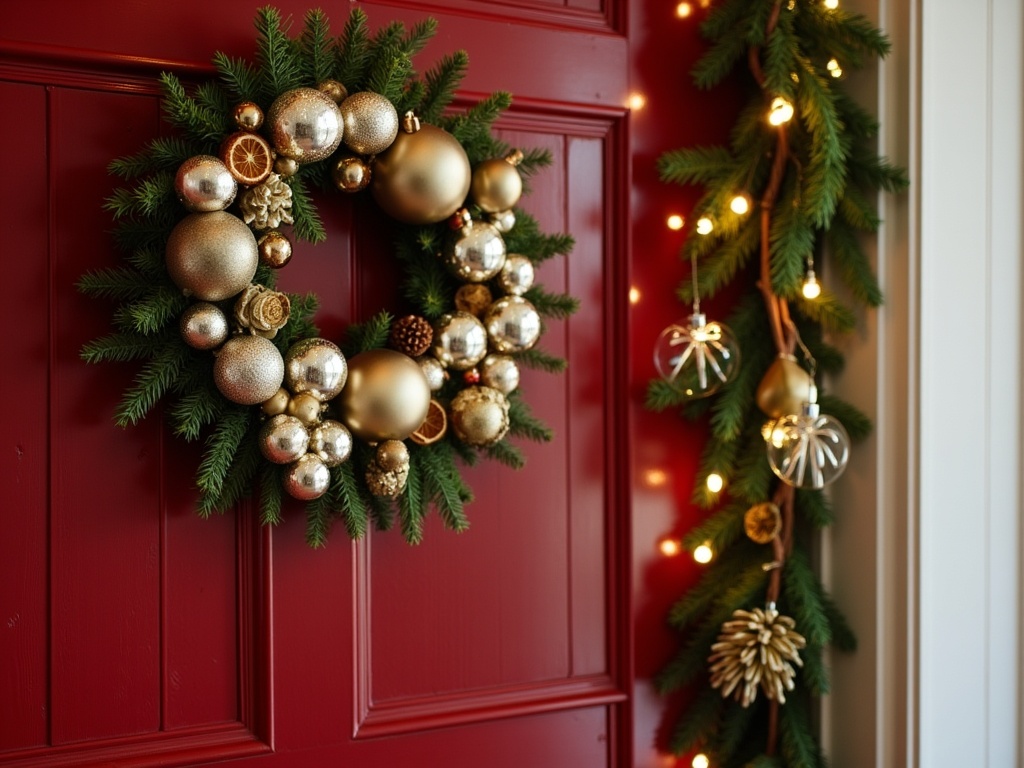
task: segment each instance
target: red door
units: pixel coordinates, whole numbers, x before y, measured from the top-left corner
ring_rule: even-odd
[[[540,280],[581,298],[581,311],[545,334],[546,349],[569,360],[567,375],[529,374],[522,385],[533,407],[556,431],[552,444],[525,446],[529,465],[521,473],[491,465],[466,473],[476,495],[468,534],[453,535],[432,519],[422,546],[410,547],[393,531],[351,543],[339,526],[325,550],[308,550],[298,507],[274,530],[259,528],[253,503],[217,519],[195,517],[191,484],[199,450],[175,439],[155,417],[128,431],[112,425],[114,405],[136,369],[86,366],[77,359],[81,345],[109,329],[109,308],[75,293],[82,272],[114,263],[110,218],[101,206],[114,185],[104,168],[111,159],[135,152],[161,130],[155,78],[162,68],[205,79],[213,52],[251,56],[253,0],[72,3],[45,0],[9,6],[0,35],[0,128],[6,159],[5,296],[8,313],[1,401],[8,405],[0,489],[0,766],[199,765],[228,758],[258,766],[471,766],[551,768],[627,765],[630,759],[629,493],[625,445],[628,150],[624,109],[628,67],[623,8],[600,0],[465,0],[363,3],[373,26],[436,16],[441,31],[416,62],[423,69],[441,55],[464,47],[471,62],[458,102],[465,107],[492,90],[511,90],[516,102],[498,126],[511,145],[549,148],[555,157],[523,204],[548,232],[572,232],[577,244],[570,258],[547,263]],[[394,295],[386,232],[367,231],[348,204],[324,212],[328,243],[300,249],[282,281],[286,290],[318,292],[323,335],[339,337],[350,321],[365,319]],[[326,8],[338,33],[351,3]],[[307,7],[289,0],[278,5],[299,22]]]

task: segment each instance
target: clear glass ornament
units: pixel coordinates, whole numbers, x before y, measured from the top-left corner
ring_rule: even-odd
[[[767,432],[767,455],[772,471],[784,482],[797,488],[820,489],[838,478],[844,471],[848,462],[850,442],[847,432],[839,421],[830,416],[821,414],[817,402],[805,403],[800,414],[791,414],[777,420]]]
[[[707,322],[704,313],[695,312],[687,320],[674,323],[663,330],[656,341],[654,352],[654,362],[659,375],[686,396],[697,398],[712,394],[732,378],[739,364],[739,347],[732,332],[726,325],[716,322]]]

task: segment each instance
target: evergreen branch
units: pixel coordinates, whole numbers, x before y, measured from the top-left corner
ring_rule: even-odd
[[[159,171],[173,172],[186,160],[200,152],[198,148],[179,137],[160,137],[151,141],[145,150],[135,155],[115,159],[108,166],[109,172],[125,180],[130,180]]]
[[[261,97],[262,91],[256,69],[244,59],[230,57],[219,51],[214,54],[213,61],[222,82],[236,102],[255,102]]]
[[[723,147],[695,147],[673,150],[662,154],[657,161],[657,167],[661,181],[679,184],[699,184],[712,185],[717,183],[725,174],[729,173],[733,165],[733,160],[728,150]]]
[[[342,520],[349,536],[353,539],[360,539],[365,535],[368,525],[368,514],[355,473],[354,462],[350,460],[332,469],[332,487],[338,488],[339,504]]]
[[[464,50],[442,56],[434,67],[425,74],[424,79],[426,87],[424,96],[419,106],[418,115],[427,123],[436,124],[440,121],[445,109],[449,106],[468,68],[468,55]]]
[[[90,342],[84,345],[79,356],[87,363],[114,362],[126,362],[151,357],[166,340],[136,333],[113,333]]]
[[[428,17],[414,25],[400,45],[400,49],[410,59],[422,51],[430,40],[435,36],[438,27],[438,23],[436,19]]]
[[[215,389],[205,386],[187,392],[173,405],[170,411],[171,420],[174,424],[174,433],[188,441],[198,439],[203,429],[216,422],[222,414],[225,406],[223,399]]]
[[[510,424],[509,435],[516,437],[523,437],[536,442],[550,442],[553,438],[553,430],[532,414],[531,410],[526,402],[516,391],[507,398],[509,406],[509,420]]]
[[[534,285],[523,295],[535,308],[542,317],[562,320],[567,318],[578,311],[580,304],[578,299],[570,295],[562,293],[555,294],[544,291],[542,287]]]
[[[382,310],[365,323],[348,325],[347,336],[343,349],[346,357],[351,357],[359,353],[384,347],[387,343],[393,318],[391,314]]]
[[[718,691],[709,687],[704,687],[688,707],[687,717],[679,719],[671,735],[669,745],[673,753],[680,754],[696,751],[704,747],[710,733],[714,733],[725,709],[725,701]]]
[[[239,452],[249,433],[251,424],[251,411],[243,406],[232,406],[226,408],[213,432],[207,440],[206,447],[196,475],[196,483],[201,492],[200,511],[206,515],[212,512],[221,493],[235,457]]]
[[[185,133],[186,139],[204,146],[216,146],[223,136],[224,120],[223,115],[214,112],[202,106],[186,94],[185,88],[176,76],[167,72],[160,74],[160,79],[164,96],[164,113],[170,123]]]
[[[568,362],[562,358],[551,355],[536,347],[513,355],[514,359],[525,367],[542,370],[551,373],[561,373],[567,368]]]
[[[852,405],[832,395],[825,394],[818,396],[822,412],[832,416],[841,422],[853,442],[858,442],[866,438],[872,430],[872,424],[870,419],[858,409]]]
[[[471,494],[459,475],[450,452],[436,444],[435,450],[423,453],[424,491],[432,500],[446,526],[455,531],[461,532],[468,529],[468,521],[464,513],[464,502],[471,499]]]
[[[384,95],[393,102],[400,99],[405,82],[412,72],[412,61],[394,45],[387,45],[378,49],[371,60],[367,77],[367,90]]]
[[[798,300],[800,312],[823,328],[826,332],[841,334],[850,332],[856,327],[857,319],[852,310],[841,302],[836,295],[829,291],[823,289],[818,297],[812,300],[805,300],[801,296]]]
[[[147,296],[124,305],[118,310],[134,331],[144,334],[153,334],[176,322],[181,314],[188,305],[189,301],[180,291],[168,285],[160,285]]]
[[[258,9],[255,24],[257,32],[257,49],[255,57],[261,90],[260,104],[271,104],[276,97],[302,84],[302,66],[297,45],[287,36],[287,28],[290,24],[290,19],[283,23],[280,11],[270,5]]]
[[[234,506],[250,491],[262,458],[258,446],[254,429],[250,428],[247,438],[243,440],[233,458],[229,469],[222,484],[220,493],[215,496],[211,494],[204,494],[200,496],[198,512],[201,516],[206,517],[213,512],[222,513]]]
[[[175,380],[185,368],[190,356],[190,349],[180,340],[164,342],[154,353],[136,376],[131,387],[124,394],[115,412],[115,422],[118,426],[125,427],[138,423],[155,405],[172,386]]]
[[[368,21],[365,13],[358,5],[351,12],[336,48],[337,53],[335,67],[336,79],[345,84],[353,93],[362,89],[366,72],[370,59],[370,43]]]
[[[839,268],[839,274],[852,295],[859,303],[873,308],[881,305],[883,297],[872,267],[855,234],[847,225],[849,219],[844,215],[834,221],[831,229],[824,235],[833,260]]]
[[[526,463],[525,457],[520,449],[504,440],[486,446],[484,452],[488,458],[516,470],[522,469]]]
[[[830,628],[818,590],[818,578],[811,569],[802,551],[795,549],[785,561],[783,579],[783,587],[788,609],[791,611],[800,631],[809,643],[821,647],[828,645],[831,640]]]
[[[137,300],[149,294],[153,289],[151,276],[143,274],[130,267],[117,266],[105,268],[88,272],[81,277],[76,285],[78,291],[93,298],[101,298],[119,300]]]
[[[332,78],[334,67],[334,56],[333,41],[330,35],[330,25],[326,14],[321,8],[307,10],[304,21],[304,27],[299,40],[299,46],[302,56],[304,74],[303,78],[306,82],[318,84]]]
[[[787,705],[780,708],[780,732],[782,747],[782,755],[787,765],[798,766],[806,766],[810,768],[824,768],[822,756],[815,742],[809,716],[802,702],[797,697],[787,698]]]
[[[260,520],[263,525],[279,525],[283,520],[281,512],[283,499],[282,480],[280,468],[276,465],[265,463],[262,468],[260,476]]]
[[[293,230],[296,237],[314,244],[326,241],[327,235],[321,219],[304,183],[300,175],[296,174],[285,179],[292,191],[292,213],[294,221]]]

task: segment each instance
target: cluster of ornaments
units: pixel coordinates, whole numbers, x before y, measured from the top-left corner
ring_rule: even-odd
[[[172,281],[193,301],[180,318],[180,332],[187,345],[214,354],[214,382],[224,398],[241,405],[260,406],[265,419],[259,435],[259,450],[268,461],[283,466],[283,487],[293,497],[308,501],[323,495],[331,484],[331,469],[350,459],[355,438],[376,447],[365,478],[371,493],[392,498],[403,491],[410,466],[406,438],[424,446],[441,438],[450,423],[458,439],[480,448],[501,440],[510,428],[508,396],[519,384],[519,370],[511,355],[532,348],[541,334],[540,314],[523,296],[533,283],[533,265],[524,255],[508,254],[501,235],[515,225],[514,210],[522,191],[518,152],[471,167],[462,145],[443,129],[422,123],[411,113],[400,118],[388,98],[370,91],[351,94],[337,81],[326,81],[317,88],[295,88],[276,97],[266,114],[255,102],[240,103],[234,110],[235,131],[222,142],[218,155],[199,155],[184,162],[175,174],[175,194],[189,212],[173,229],[166,244],[166,266]],[[349,194],[368,189],[379,206],[394,219],[414,226],[453,221],[453,231],[441,259],[462,284],[456,297],[456,310],[433,325],[414,315],[394,322],[389,349],[371,350],[347,360],[335,344],[322,338],[303,339],[282,354],[272,340],[289,319],[289,297],[253,282],[259,264],[278,270],[291,260],[292,244],[279,227],[293,223],[290,179],[303,164],[329,161],[335,187]],[[464,383],[450,403],[451,419],[434,396],[450,379],[453,371]],[[464,207],[469,195],[488,219],[474,221]]]

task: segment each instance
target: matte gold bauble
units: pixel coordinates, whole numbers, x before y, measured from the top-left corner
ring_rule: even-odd
[[[481,318],[493,301],[493,296],[488,286],[478,283],[467,283],[460,286],[456,291],[454,300],[457,310],[465,312]]]
[[[267,118],[267,124],[273,146],[280,155],[293,159],[300,164],[320,161],[330,156],[342,142],[343,128],[342,116],[338,106],[330,96],[314,88],[300,87],[282,93],[271,105]]]
[[[279,269],[285,266],[291,259],[293,253],[292,242],[278,230],[271,230],[261,236],[257,243],[260,263],[273,269]]]
[[[179,200],[190,212],[208,212],[224,210],[234,201],[237,191],[237,183],[222,160],[212,155],[198,155],[190,158],[180,165],[174,178],[174,188]]]
[[[363,158],[356,156],[343,156],[337,160],[332,171],[332,178],[336,187],[342,192],[353,193],[361,191],[369,185],[371,178],[371,167]]]
[[[201,350],[211,350],[221,345],[227,338],[229,334],[229,329],[227,317],[221,309],[215,305],[207,302],[198,302],[189,306],[182,315],[179,322],[179,326],[182,337],[189,346]]]
[[[448,218],[463,204],[470,186],[471,170],[468,158],[460,143],[450,134],[435,126],[424,124],[414,133],[400,131],[390,147],[375,158],[370,188],[377,203],[390,216],[407,224],[422,225],[439,222]]]
[[[334,79],[327,79],[317,84],[317,89],[325,94],[332,99],[335,103],[340,105],[348,96],[348,90],[342,83]]]
[[[262,403],[261,408],[263,413],[268,416],[274,416],[285,413],[291,396],[287,389],[280,387],[274,395]]]
[[[471,194],[473,199],[482,210],[489,213],[495,213],[512,209],[520,199],[523,189],[521,176],[516,166],[522,158],[522,153],[517,151],[504,158],[495,158],[483,161],[472,171]]]
[[[299,165],[294,159],[286,157],[280,156],[274,160],[273,167],[273,171],[282,177],[289,177],[295,175],[298,171]]]
[[[168,237],[165,254],[167,270],[172,280],[184,293],[206,301],[220,301],[239,294],[252,280],[259,262],[257,243],[252,231],[238,217],[223,211],[206,213],[194,213],[187,216],[176,225]]]
[[[389,99],[381,94],[368,91],[363,91],[348,96],[340,105],[344,127],[343,142],[352,151],[361,155],[376,155],[386,150],[396,138],[399,127],[399,119],[396,109]]]
[[[315,454],[307,453],[289,466],[283,481],[283,487],[290,496],[302,501],[310,501],[320,497],[328,490],[330,483],[330,471],[323,460]]]
[[[258,443],[261,453],[268,461],[278,464],[287,464],[297,460],[306,453],[309,440],[309,434],[304,424],[297,418],[284,414],[279,414],[267,420],[261,428],[258,439]]]
[[[779,355],[767,370],[756,390],[756,403],[763,412],[775,420],[787,415],[800,414],[804,404],[810,401],[813,384],[811,376],[789,355]]]
[[[430,391],[427,380],[418,364],[406,355],[387,349],[375,349],[358,354],[348,361],[348,380],[337,401],[342,420],[357,437],[368,442],[405,439],[425,420],[430,402]]]
[[[465,443],[480,447],[485,447],[494,444],[503,438],[509,429],[509,403],[503,394],[497,390],[484,386],[472,386],[460,391],[451,402],[451,424],[457,437]]]
[[[214,381],[222,395],[233,402],[243,405],[261,404],[275,395],[282,384],[284,373],[284,359],[272,341],[260,336],[245,334],[234,336],[227,341],[216,355],[214,367]]]

